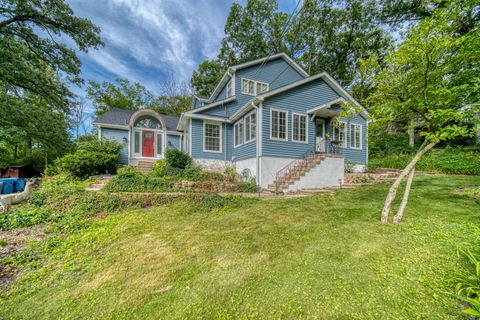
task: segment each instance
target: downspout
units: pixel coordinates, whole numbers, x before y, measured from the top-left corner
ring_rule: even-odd
[[[256,119],[257,123],[256,130],[257,130],[256,135],[256,182],[259,187],[261,184],[261,167],[259,159],[260,159],[260,156],[262,144],[262,131],[263,133],[262,126],[262,118],[263,102],[263,98],[257,98],[252,102],[252,106],[257,109],[257,115]]]

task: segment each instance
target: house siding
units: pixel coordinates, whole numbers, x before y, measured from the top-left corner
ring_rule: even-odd
[[[111,128],[103,128],[102,126],[101,131],[101,140],[108,139],[114,140],[124,145],[120,152],[120,156],[119,163],[124,164],[128,164],[128,145],[129,144],[125,143],[124,138],[128,139],[129,134],[128,130],[115,129]]]
[[[191,156],[194,158],[205,159],[231,160],[232,156],[232,126],[228,124],[222,123],[222,152],[203,152],[204,143],[203,136],[203,131],[204,121],[197,119],[192,119],[192,130],[191,135],[192,139],[191,144],[192,152]]]
[[[179,150],[181,150],[181,136],[179,135],[167,135],[167,148],[171,147],[175,148]]]
[[[315,143],[315,125],[309,114],[308,118],[308,144],[296,142],[292,141],[292,113],[297,113],[306,114],[307,111],[322,104],[329,102],[339,97],[337,93],[332,89],[322,80],[316,80],[266,99],[263,103],[263,135],[262,156],[267,156],[291,158],[300,158],[307,152],[314,149]],[[270,115],[271,109],[277,109],[287,111],[287,120],[288,126],[287,134],[288,140],[282,141],[270,139]]]
[[[270,91],[297,81],[303,79],[303,76],[300,74],[283,59],[280,58],[266,62],[259,70],[260,64],[239,70],[235,74],[235,101],[231,102],[224,106],[214,107],[201,113],[206,114],[227,117],[231,116],[246,103],[251,100],[254,96],[242,94],[241,91],[241,79],[243,78],[268,83]],[[219,101],[226,98],[226,84],[217,96],[214,101]],[[225,106],[227,111],[225,115]]]

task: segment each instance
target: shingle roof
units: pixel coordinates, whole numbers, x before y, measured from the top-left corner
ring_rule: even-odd
[[[103,124],[128,126],[130,118],[137,110],[130,110],[114,108],[101,115],[96,118],[93,123],[101,125]],[[179,117],[168,115],[160,114],[164,121],[167,128],[167,130],[171,130],[176,131],[177,125],[178,125]]]

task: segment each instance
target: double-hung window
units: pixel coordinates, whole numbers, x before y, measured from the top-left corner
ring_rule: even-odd
[[[269,85],[270,84],[257,81],[242,78],[241,83],[241,91],[243,94],[252,95],[258,95],[268,91],[269,89]]]
[[[333,123],[334,128],[333,133],[333,140],[339,141],[341,147],[345,147],[346,145],[346,123],[341,121],[340,120],[337,124]]]
[[[254,140],[256,137],[256,113],[252,112],[244,118],[245,128],[245,143]]]
[[[283,140],[287,140],[287,112],[285,111],[271,109],[270,130],[270,135],[272,139]]]
[[[303,114],[292,113],[292,140],[295,142],[301,142],[306,143],[307,141],[307,116]]]
[[[227,98],[232,96],[234,95],[233,80],[231,80],[227,83],[226,88],[226,96]]]
[[[361,132],[362,128],[360,124],[350,124],[350,135],[349,144],[350,148],[359,149],[361,149]]]
[[[234,143],[235,147],[240,145],[243,144],[243,136],[244,138],[243,130],[244,132],[243,128],[244,122],[243,124],[243,119],[240,119],[234,126]]]
[[[208,122],[204,123],[204,151],[213,152],[221,152],[221,125],[219,124],[207,123]]]

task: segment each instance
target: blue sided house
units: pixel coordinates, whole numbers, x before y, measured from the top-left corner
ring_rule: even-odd
[[[287,191],[340,185],[343,181],[345,161],[357,171],[363,171],[368,161],[367,113],[354,98],[329,75],[325,72],[310,76],[287,55],[281,53],[272,56],[229,67],[210,97],[194,96],[192,109],[182,114],[179,118],[160,114],[150,110],[133,111],[114,109],[97,118],[94,122],[98,129],[99,137],[117,139],[125,144],[121,159],[122,163],[144,167],[146,163],[163,158],[165,148],[174,147],[189,153],[197,164],[207,169],[222,170],[232,165],[241,176],[254,178],[259,186],[266,189]],[[342,103],[356,106],[357,113],[345,118],[340,115]]]

